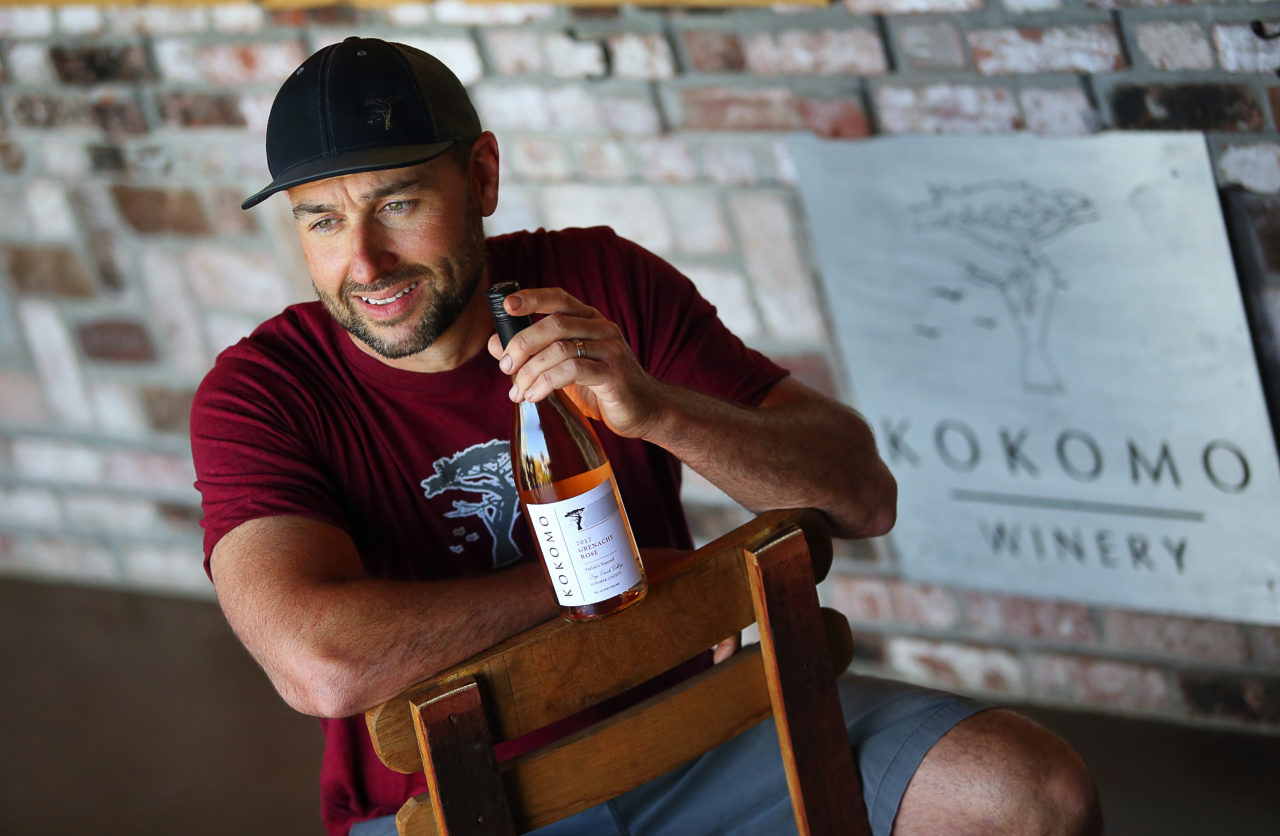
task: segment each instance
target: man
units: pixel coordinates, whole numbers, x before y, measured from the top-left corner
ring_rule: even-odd
[[[864,422],[848,408],[817,394],[730,334],[685,278],[651,254],[603,229],[528,233],[485,239],[481,220],[498,205],[498,146],[481,125],[461,83],[436,59],[410,47],[354,38],[315,53],[285,82],[273,105],[266,140],[273,183],[245,202],[245,208],[286,191],[319,302],[291,307],[222,355],[196,395],[192,424],[193,449],[205,508],[206,566],[230,624],[291,707],[321,717],[327,735],[322,787],[325,824],[332,834],[393,834],[391,815],[422,781],[385,770],[373,755],[359,713],[428,675],[558,613],[519,513],[507,453],[512,402],[562,389],[606,429],[601,434],[641,547],[690,547],[678,497],[680,461],[694,468],[751,510],[806,506],[822,509],[842,536],[882,535],[894,522],[895,488]],[[1084,833],[1097,826],[1089,775],[1065,743],[1026,720],[937,692],[848,677],[840,687],[876,833]],[[791,817],[767,722],[677,773],[551,828],[546,833],[776,833]],[[492,330],[484,290],[507,278],[522,283],[507,310],[537,319],[503,350]]]

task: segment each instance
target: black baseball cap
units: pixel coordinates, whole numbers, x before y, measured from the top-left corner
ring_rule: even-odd
[[[241,203],[242,210],[250,208],[276,192],[309,182],[352,173],[415,165],[437,157],[458,141],[474,141],[481,133],[480,121],[462,83],[442,62],[427,53],[407,45],[354,36],[313,53],[283,84],[273,103],[266,130],[266,155],[273,182]]]

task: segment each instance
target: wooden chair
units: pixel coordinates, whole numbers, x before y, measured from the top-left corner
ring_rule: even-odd
[[[572,624],[556,619],[529,630],[367,712],[366,719],[377,754],[389,768],[406,774],[425,770],[429,791],[407,801],[396,818],[400,836],[512,834],[543,826],[610,799],[679,766],[773,714],[799,835],[860,836],[870,831],[833,680],[852,658],[852,638],[844,616],[819,607],[815,586],[831,566],[831,544],[823,517],[812,511],[767,512],[725,536],[650,573],[650,588],[645,601],[599,622]],[[662,693],[554,743],[497,765],[492,745],[543,727],[626,691],[691,658],[753,623],[759,625],[760,643]]]

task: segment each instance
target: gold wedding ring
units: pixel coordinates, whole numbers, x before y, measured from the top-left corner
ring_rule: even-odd
[[[577,338],[573,338],[572,341],[576,349],[577,354],[577,358],[586,358],[586,353],[583,340]]]

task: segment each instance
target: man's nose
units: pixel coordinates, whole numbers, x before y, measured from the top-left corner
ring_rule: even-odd
[[[361,223],[356,228],[351,238],[352,246],[350,269],[350,279],[356,283],[369,284],[396,266],[397,258],[383,232],[377,224]]]

